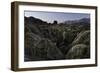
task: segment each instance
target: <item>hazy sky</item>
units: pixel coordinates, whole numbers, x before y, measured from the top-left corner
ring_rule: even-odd
[[[84,18],[90,18],[90,14],[80,13],[70,13],[56,12],[47,12],[33,11],[25,11],[24,14],[27,18],[28,17],[32,16],[36,18],[38,18],[44,21],[46,21],[50,23],[53,23],[54,20],[56,20],[60,23],[68,20],[76,20]]]

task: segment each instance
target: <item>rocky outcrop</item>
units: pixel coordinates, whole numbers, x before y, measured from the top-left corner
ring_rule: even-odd
[[[49,60],[53,60],[70,59],[77,59],[90,58],[90,30],[89,23],[84,22],[86,23],[84,24],[85,23],[79,24],[81,23],[75,24],[67,24],[61,23],[63,24],[58,24],[56,20],[54,24],[52,23],[48,23],[44,21],[43,21],[40,19],[38,19],[34,17],[25,17],[25,32],[24,36],[25,36],[24,40],[25,46],[24,44],[25,50],[24,54],[25,54],[24,60],[27,61],[32,61]]]

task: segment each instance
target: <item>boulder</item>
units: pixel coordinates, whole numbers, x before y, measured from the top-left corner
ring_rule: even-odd
[[[73,46],[66,55],[66,59],[82,59],[86,57],[86,53],[89,52],[86,50],[89,50],[88,46],[83,44],[78,44],[74,46]]]

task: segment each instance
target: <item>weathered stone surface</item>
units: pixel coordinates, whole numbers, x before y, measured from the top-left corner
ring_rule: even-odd
[[[24,37],[25,43],[24,41],[25,45],[25,53],[24,51],[25,55],[25,61],[31,61],[48,60],[53,60],[70,59],[77,59],[90,58],[90,24],[86,22],[78,22],[74,21],[74,23],[69,23],[71,24],[65,23],[59,23],[57,22],[53,23],[49,23],[37,18],[33,17],[25,17],[25,35],[24,33],[25,39]]]
[[[84,58],[85,54],[85,53],[88,48],[86,45],[82,44],[78,44],[74,46],[73,46],[66,55],[66,59],[79,59]]]

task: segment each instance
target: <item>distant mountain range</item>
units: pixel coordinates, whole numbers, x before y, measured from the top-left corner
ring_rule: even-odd
[[[90,18],[84,18],[77,20],[72,20],[66,21],[63,23],[67,24],[71,24],[80,23],[88,23],[89,25],[90,21]]]
[[[29,24],[39,24],[42,23],[40,24],[48,23],[40,19],[33,17],[24,17],[25,22]]]
[[[24,17],[25,22],[29,24],[48,24],[47,22],[42,20],[43,19],[39,19],[34,17]],[[65,24],[72,24],[81,23],[86,24],[84,23],[89,24],[90,24],[90,18],[81,18],[83,19],[75,20],[69,20],[62,23]],[[52,24],[52,23],[48,23],[50,24]]]

